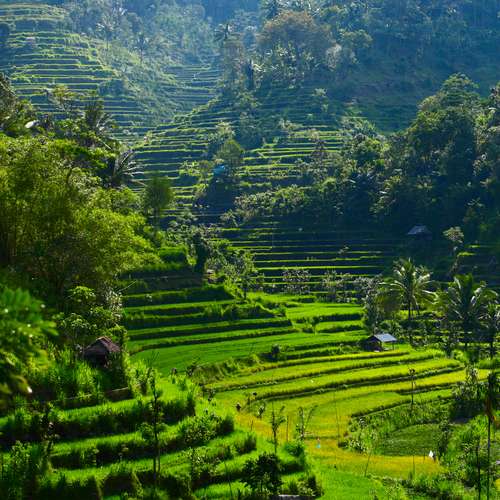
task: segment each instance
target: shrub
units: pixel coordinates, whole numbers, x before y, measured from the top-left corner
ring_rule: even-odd
[[[298,495],[302,497],[309,497],[314,498],[319,497],[323,495],[323,489],[316,475],[312,473],[304,475],[297,479],[293,479],[283,488],[283,492],[287,494],[294,495]]]
[[[194,498],[191,488],[191,481],[189,475],[185,473],[181,473],[177,472],[175,473],[162,472],[160,479],[160,485],[167,490],[171,498],[182,500],[190,500]]]
[[[186,419],[180,424],[179,429],[178,439],[183,445],[188,447],[201,446],[207,443],[216,436],[220,436],[229,434],[234,431],[234,419],[230,414],[223,417],[219,417],[214,415],[205,415],[201,417],[195,417]]]
[[[168,500],[169,497],[166,492],[160,491],[156,488],[147,488],[139,498],[142,500]]]
[[[119,494],[127,493],[136,497],[141,498],[143,492],[142,485],[135,471],[119,464],[106,478],[104,488],[106,495]]]
[[[146,400],[136,400],[127,405],[115,405],[107,404],[96,407],[91,411],[84,411],[74,410],[70,412],[52,411],[50,415],[56,434],[63,435],[67,439],[76,439],[91,436],[100,436],[118,432],[130,432],[136,430],[140,424],[149,419],[151,408]],[[17,440],[30,441],[36,441],[39,437],[38,427],[41,416],[36,412],[30,414],[26,408],[20,408],[8,417],[1,428],[0,442],[6,445],[13,445]],[[174,424],[186,417],[195,415],[195,394],[189,392],[186,396],[167,401],[160,401],[165,423]]]
[[[282,484],[281,473],[282,468],[279,459],[276,455],[264,453],[254,460],[248,460],[245,464],[243,470],[243,481],[251,490],[253,494],[259,498],[268,498],[272,495],[277,495]]]
[[[78,479],[70,483],[65,476],[61,475],[56,483],[46,481],[42,487],[39,494],[36,498],[40,500],[52,500],[57,497],[61,499],[70,498],[73,500],[103,500],[103,495],[101,482],[94,475],[87,478]]]
[[[222,436],[230,434],[234,431],[234,419],[232,415],[228,414],[218,420],[216,426],[216,431],[217,435],[222,435]]]
[[[235,449],[238,454],[244,454],[248,453],[257,449],[257,440],[256,435],[252,433],[248,433],[243,439],[235,442]]]

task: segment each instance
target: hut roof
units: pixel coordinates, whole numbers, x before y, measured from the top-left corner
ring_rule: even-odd
[[[390,334],[386,333],[382,333],[380,334],[376,334],[369,338],[372,339],[377,340],[383,343],[390,343],[397,342],[396,338]]]
[[[407,236],[429,236],[432,234],[428,227],[422,224],[421,224],[414,226],[407,234]]]
[[[217,165],[213,170],[213,175],[218,176],[224,174],[226,170],[226,166],[224,165]]]
[[[107,356],[111,354],[120,352],[121,348],[108,337],[103,336],[99,338],[91,344],[85,348],[83,352],[84,356],[88,357],[97,356]]]

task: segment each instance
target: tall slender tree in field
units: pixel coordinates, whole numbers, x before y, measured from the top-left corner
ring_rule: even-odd
[[[408,320],[411,321],[415,312],[418,314],[422,303],[426,300],[430,300],[433,296],[431,289],[431,278],[430,274],[424,267],[415,265],[411,259],[401,259],[395,263],[393,270],[392,276],[385,280],[383,285],[384,293],[399,301],[408,314]]]
[[[172,203],[174,196],[170,180],[166,178],[157,178],[159,177],[150,179],[146,186],[144,194],[144,203],[146,210],[152,211],[154,224],[158,227],[160,219],[161,212],[165,209]]]
[[[472,274],[456,276],[447,290],[439,295],[437,303],[439,309],[446,320],[452,325],[456,325],[462,335],[466,350],[473,334],[479,332],[481,328],[481,322],[485,319],[490,305],[496,298],[496,293],[487,288],[485,284],[476,282]]]

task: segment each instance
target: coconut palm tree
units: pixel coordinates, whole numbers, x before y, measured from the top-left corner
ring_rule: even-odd
[[[467,349],[473,332],[478,332],[481,328],[481,323],[485,318],[491,303],[495,300],[496,296],[495,292],[487,288],[484,283],[477,283],[472,274],[456,276],[446,291],[439,294],[437,301],[437,305],[443,316],[450,324],[457,326],[462,335],[466,350]]]
[[[126,150],[116,154],[115,158],[110,160],[108,167],[105,172],[104,183],[106,187],[117,189],[129,183],[144,185],[136,176],[142,174],[141,166],[137,163],[136,159],[135,152],[131,150]]]
[[[394,266],[392,276],[386,279],[383,283],[383,290],[386,295],[398,301],[408,312],[408,320],[411,321],[414,312],[419,313],[421,304],[424,300],[430,300],[435,296],[431,290],[431,277],[429,272],[424,267],[415,265],[411,259],[399,259]]]
[[[220,43],[222,47],[222,45],[231,37],[233,33],[233,30],[232,26],[228,23],[224,24],[220,24],[215,31],[214,36],[215,41]]]
[[[85,131],[89,132],[100,142],[106,143],[108,139],[111,129],[115,127],[115,125],[110,115],[104,110],[104,102],[98,95],[94,93],[86,104],[81,119],[81,123],[82,127]]]
[[[488,306],[485,314],[483,317],[482,325],[485,336],[485,340],[489,343],[489,348],[490,358],[493,358],[495,355],[495,344],[497,337],[500,332],[500,306],[496,300],[491,302]]]
[[[266,0],[263,5],[263,10],[265,18],[268,21],[273,19],[277,17],[281,12],[283,8],[282,2],[279,0]]]

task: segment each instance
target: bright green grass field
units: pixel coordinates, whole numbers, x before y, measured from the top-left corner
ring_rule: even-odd
[[[422,457],[428,455],[429,451],[437,449],[439,437],[439,426],[436,424],[424,424],[417,425],[396,431],[377,446],[377,453],[385,455],[396,456],[413,455]]]
[[[155,367],[163,373],[168,373],[174,367],[181,371],[194,361],[199,360],[200,365],[221,362],[233,358],[243,357],[270,351],[271,347],[276,344],[282,347],[323,346],[359,341],[365,334],[360,331],[355,332],[341,332],[333,334],[320,334],[292,333],[281,335],[252,338],[237,340],[231,340],[205,344],[178,346],[139,352],[133,356],[133,360],[148,360],[155,352]]]

